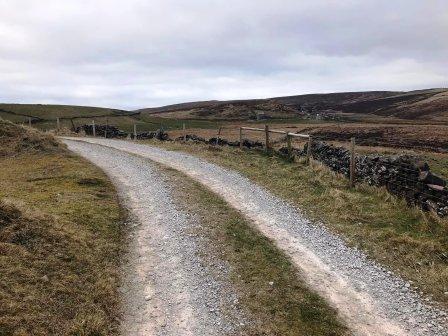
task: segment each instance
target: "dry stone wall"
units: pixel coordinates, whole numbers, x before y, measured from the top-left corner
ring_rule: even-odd
[[[355,159],[356,165],[356,181],[366,182],[371,185],[378,186],[384,186],[392,194],[405,198],[408,203],[420,206],[424,210],[432,210],[440,216],[448,216],[448,191],[446,181],[432,173],[428,164],[419,161],[418,157],[407,155],[356,155]],[[324,143],[316,141],[312,143],[312,157],[328,166],[331,169],[348,177],[350,164],[350,154],[349,150]],[[306,154],[307,148],[306,143],[304,151]]]

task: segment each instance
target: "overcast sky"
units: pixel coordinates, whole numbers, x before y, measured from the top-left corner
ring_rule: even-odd
[[[0,0],[0,102],[49,103],[104,106],[130,109],[198,100],[266,97],[321,92],[375,90],[404,90],[448,86],[448,0],[326,0],[107,0]]]

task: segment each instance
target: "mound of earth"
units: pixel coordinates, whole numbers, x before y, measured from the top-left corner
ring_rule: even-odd
[[[52,135],[43,133],[31,128],[20,126],[8,121],[0,119],[0,157],[4,157],[11,156],[26,152],[28,153],[33,152],[55,152],[62,151],[65,147],[64,145],[55,139]]]

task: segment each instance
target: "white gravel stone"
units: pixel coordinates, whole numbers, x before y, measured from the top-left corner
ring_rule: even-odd
[[[308,221],[298,209],[242,176],[238,173],[207,162],[194,156],[130,142],[104,139],[85,139],[85,141],[111,147],[148,158],[183,172],[210,188],[255,223],[261,232],[271,239],[286,253],[301,271],[305,280],[332,304],[338,308],[340,313],[357,335],[385,335],[444,336],[448,335],[448,326],[446,317],[424,300],[411,288],[407,287],[405,281],[368,258],[361,251],[348,247],[341,238],[333,234],[321,224]],[[149,179],[142,169],[132,170],[122,155],[116,153],[117,164],[123,166],[127,176],[140,175],[138,179]],[[87,152],[100,152],[100,147],[85,143],[65,140],[70,148]],[[159,192],[152,187],[152,193]]]
[[[200,223],[194,216],[183,211],[173,202],[169,180],[149,160],[108,148],[70,142],[70,149],[86,157],[105,171],[118,188],[120,197],[130,211],[132,223],[138,222],[142,225],[128,225],[128,230],[133,230],[127,262],[123,267],[126,275],[122,291],[124,302],[123,320],[121,326],[122,334],[131,336],[144,335],[171,336],[194,335],[235,335],[244,319],[241,312],[232,305],[237,298],[225,273],[221,271],[226,265],[220,264],[221,268],[217,268],[201,257],[199,252],[203,249],[204,240],[185,234],[188,230],[196,228]],[[231,314],[224,315],[221,310],[224,306]],[[212,263],[219,264],[219,260]]]

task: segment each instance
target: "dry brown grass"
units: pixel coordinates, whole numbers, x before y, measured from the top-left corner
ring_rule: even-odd
[[[182,174],[166,168],[171,178],[171,182],[177,186],[174,195],[178,203],[184,206],[186,210],[197,215],[201,222],[201,229],[196,233],[208,240],[208,248],[204,253],[207,257],[211,255],[226,262],[230,267],[230,278],[239,295],[239,304],[251,322],[244,327],[244,335],[256,336],[261,335],[302,336],[335,336],[348,335],[349,331],[339,318],[335,309],[331,308],[318,294],[308,288],[302,279],[300,274],[290,260],[237,211],[231,208],[226,202],[198,183]]]
[[[52,152],[53,153],[63,151],[64,145],[56,140],[53,136],[38,131],[32,128],[19,126],[0,118],[0,158],[8,156],[17,155],[23,153]]]
[[[393,269],[405,278],[411,281],[425,293],[432,296],[446,307],[448,303],[448,262],[448,219],[441,219],[429,213],[425,213],[416,208],[409,208],[404,201],[388,194],[386,190],[361,184],[354,189],[349,188],[347,179],[331,172],[328,168],[316,162],[310,166],[300,162],[292,163],[277,157],[268,156],[256,151],[241,150],[224,147],[219,151],[209,151],[206,146],[176,143],[165,143],[151,142],[169,149],[186,151],[220,165],[236,170],[301,208],[309,218],[324,222],[329,228],[343,236],[349,245],[359,247],[374,259]]]
[[[264,128],[264,124],[237,123],[239,124],[223,124],[220,137],[231,141],[235,141],[239,140],[239,130],[240,126],[258,128]],[[206,139],[217,136],[219,127],[217,124],[217,128],[189,128],[186,130],[187,134],[192,134],[197,135]],[[243,138],[265,142],[265,132],[244,130],[243,133]],[[300,127],[283,124],[270,124],[271,129],[293,132],[300,130]],[[270,141],[276,142],[278,141],[282,141],[284,146],[286,143],[286,139],[284,135],[270,133]],[[169,132],[170,138],[175,138],[183,136],[183,130],[170,130]]]
[[[431,148],[437,147],[439,149],[446,148],[448,130],[448,126],[444,125],[431,126],[414,124],[408,125],[385,123],[378,124],[356,123],[316,122],[289,122],[280,123],[273,121],[268,122],[270,129],[307,134],[312,134],[316,139],[320,139],[328,141],[336,141],[339,145],[347,144],[351,136],[358,138],[359,143],[363,142],[366,144],[375,144],[375,148],[382,148],[396,151],[398,147],[407,148],[418,151],[420,149],[427,153],[431,152]],[[221,137],[233,141],[239,140],[239,126],[245,126],[259,128],[264,128],[264,123],[253,123],[243,122],[237,123],[224,122],[216,124],[214,128],[187,128],[187,134],[195,134],[205,138],[216,137],[218,131],[218,127],[222,125],[222,130]],[[244,137],[253,140],[265,141],[265,132],[250,131],[244,130]],[[286,145],[286,141],[285,136],[271,133],[270,136],[273,142],[282,140],[282,146]],[[170,137],[175,138],[183,135],[182,130],[174,129],[169,131]],[[298,144],[304,142],[293,140]]]
[[[20,128],[7,134],[16,134],[16,138],[1,143],[20,143],[18,153],[9,151],[8,156],[0,159],[0,335],[117,335],[119,305],[117,288],[119,283],[119,256],[123,242],[121,224],[123,215],[118,202],[114,188],[102,172],[84,160],[67,152],[53,139],[35,132]],[[26,144],[27,139],[33,139],[31,144]],[[41,144],[37,139],[43,139]]]

